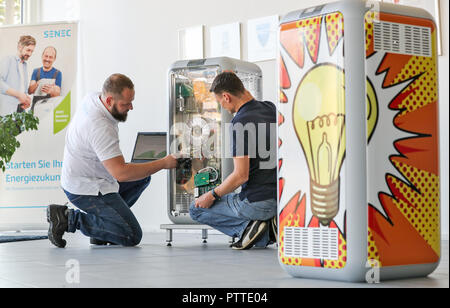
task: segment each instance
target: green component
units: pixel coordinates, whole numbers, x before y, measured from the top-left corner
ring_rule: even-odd
[[[181,96],[186,97],[194,96],[193,95],[193,88],[190,86],[183,83],[177,83],[176,86],[176,96],[178,97],[180,94],[181,91]]]
[[[194,176],[194,182],[196,187],[199,187],[204,186],[209,184],[210,180],[210,176],[208,172],[203,172],[205,173],[198,173],[198,174]]]

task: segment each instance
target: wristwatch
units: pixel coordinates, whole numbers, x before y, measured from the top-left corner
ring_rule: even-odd
[[[214,190],[213,188],[211,191],[211,192],[216,201],[220,201],[221,199],[222,198],[218,195],[217,194]]]

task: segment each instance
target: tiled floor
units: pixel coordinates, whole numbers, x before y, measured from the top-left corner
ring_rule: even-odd
[[[146,233],[139,247],[127,248],[114,246],[102,247],[93,247],[89,245],[89,240],[80,233],[76,234],[67,234],[68,246],[64,249],[57,249],[46,240],[0,244],[0,288],[5,287],[178,287],[209,288],[213,287],[234,288],[246,287],[255,288],[347,287],[449,287],[449,246],[448,241],[443,243],[441,264],[435,272],[426,278],[382,282],[376,285],[347,283],[328,281],[301,279],[292,278],[280,268],[277,258],[277,251],[275,247],[260,250],[234,251],[228,247],[228,237],[210,234],[207,244],[201,244],[201,234],[193,233],[175,233],[173,247],[165,246],[165,233]]]

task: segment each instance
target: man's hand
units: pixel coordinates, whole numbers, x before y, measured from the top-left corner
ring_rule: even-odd
[[[20,103],[21,108],[25,110],[25,109],[29,108],[31,104],[31,100],[29,96],[24,93],[20,93],[18,97],[18,99]]]
[[[197,198],[195,202],[195,207],[206,208],[210,208],[214,203],[215,199],[211,192],[212,191],[210,191]]]
[[[48,85],[44,85],[41,89],[43,93],[50,94],[53,88],[53,85],[52,85],[46,84]]]
[[[175,155],[171,154],[169,155],[168,155],[164,158],[163,158],[165,169],[172,169],[177,167],[177,159]]]

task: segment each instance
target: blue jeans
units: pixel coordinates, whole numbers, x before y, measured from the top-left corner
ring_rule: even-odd
[[[139,181],[119,183],[120,187],[118,193],[112,193],[103,195],[100,193],[96,196],[75,195],[64,190],[71,203],[81,210],[69,210],[68,217],[68,232],[75,233],[78,229],[85,235],[100,240],[105,241],[124,246],[134,246],[139,244],[142,238],[142,231],[138,222],[130,208],[133,206],[140,196],[150,183],[151,177],[149,177]]]
[[[277,213],[277,203],[275,199],[254,202],[250,202],[246,199],[240,201],[239,194],[231,193],[222,197],[220,201],[216,201],[211,207],[207,209],[195,207],[195,201],[190,205],[190,215],[192,219],[202,224],[208,225],[231,237],[241,238],[244,231],[250,222],[256,220],[265,221],[274,217]],[[269,242],[269,230],[268,228],[259,241],[255,243],[255,247],[266,247]]]

